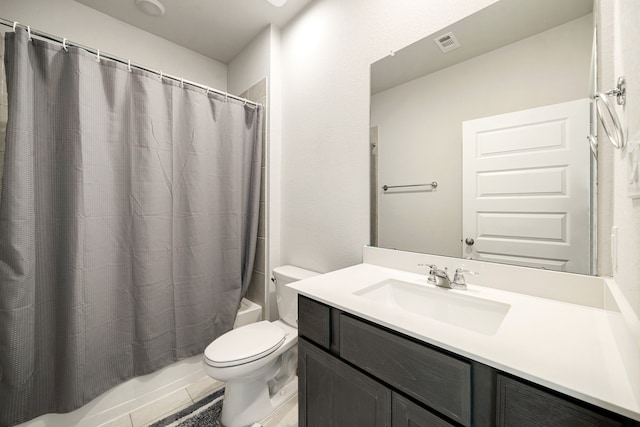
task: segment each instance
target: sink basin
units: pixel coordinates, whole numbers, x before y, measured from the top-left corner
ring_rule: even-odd
[[[431,287],[392,279],[389,279],[368,287],[354,293],[356,295],[398,309],[452,325],[487,335],[492,335],[496,333],[510,308],[509,304],[482,299],[476,297],[453,292],[447,289]]]

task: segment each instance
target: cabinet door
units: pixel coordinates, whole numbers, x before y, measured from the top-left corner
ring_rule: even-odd
[[[385,387],[301,338],[299,344],[299,427],[391,427],[391,391]]]
[[[441,419],[437,416],[400,395],[393,393],[392,426],[395,427],[453,427],[453,425]]]
[[[497,379],[498,404],[497,413],[497,426],[502,427],[606,427],[623,426],[622,421],[609,418],[557,396],[508,377],[498,374]]]

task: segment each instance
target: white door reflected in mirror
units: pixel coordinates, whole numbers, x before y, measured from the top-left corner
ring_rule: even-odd
[[[591,153],[587,139],[590,127],[590,103],[589,98],[463,122],[463,235],[473,237],[474,245],[462,242],[462,250],[465,258],[585,274],[592,274],[590,246],[591,221],[590,216],[590,172],[584,165],[589,163]]]

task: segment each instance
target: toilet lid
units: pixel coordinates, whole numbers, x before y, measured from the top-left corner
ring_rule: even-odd
[[[206,363],[215,367],[222,367],[239,365],[259,359],[273,352],[283,344],[285,340],[285,334],[284,330],[268,321],[261,321],[234,329],[226,333],[215,340],[205,349],[205,355]]]

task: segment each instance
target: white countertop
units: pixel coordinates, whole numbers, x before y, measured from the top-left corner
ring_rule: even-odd
[[[437,288],[443,292],[461,293],[479,298],[508,303],[511,307],[495,335],[482,334],[388,306],[353,294],[362,289],[388,279],[394,279],[436,288],[426,282],[428,276],[369,264],[360,264],[351,267],[290,284],[299,293],[370,321],[493,367],[631,418],[640,421],[640,379],[635,374],[637,369],[627,362],[638,354],[628,354],[637,350],[637,346],[628,343],[636,343],[621,313],[614,311],[470,284],[467,290],[448,290]],[[473,277],[468,277],[467,282],[473,283]]]

